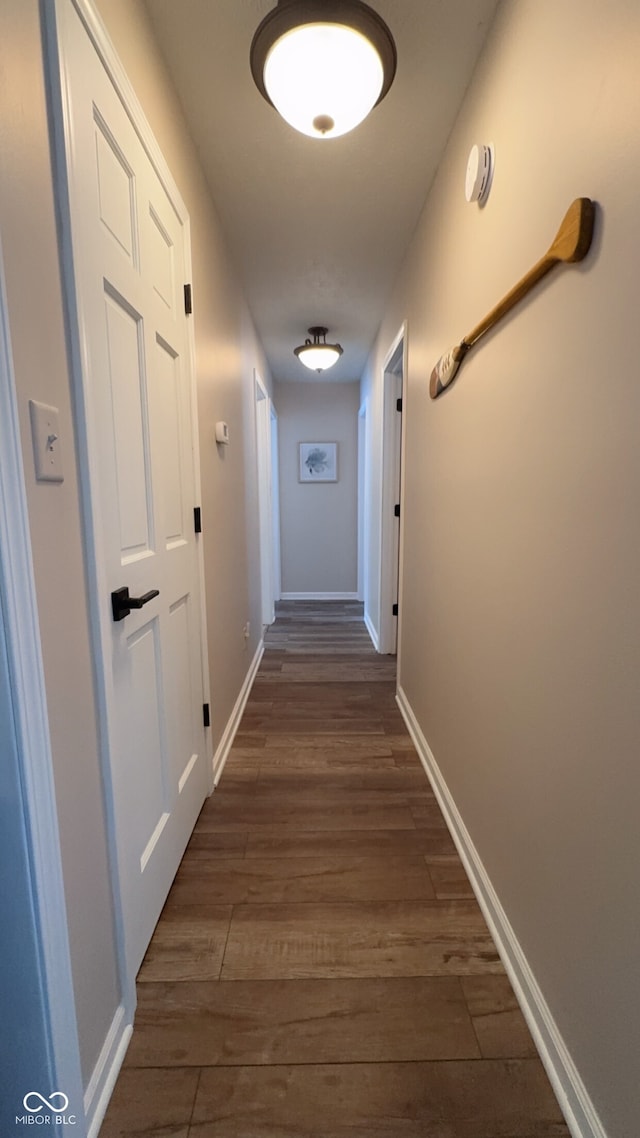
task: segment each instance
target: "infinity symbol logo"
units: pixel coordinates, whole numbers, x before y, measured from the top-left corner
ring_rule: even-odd
[[[26,1110],[32,1113],[36,1113],[42,1110],[43,1106],[47,1107],[50,1112],[59,1114],[65,1112],[69,1103],[68,1097],[62,1092],[53,1092],[49,1101],[38,1092],[32,1091],[26,1094],[23,1100],[23,1104]],[[35,1100],[39,1100],[39,1105],[34,1106],[30,1106],[28,1100]],[[53,1102],[54,1098],[61,1100],[61,1106],[55,1106]]]

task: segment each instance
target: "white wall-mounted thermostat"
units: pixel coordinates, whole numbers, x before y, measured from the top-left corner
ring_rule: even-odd
[[[468,160],[465,183],[465,195],[467,202],[478,202],[481,206],[486,200],[490,191],[495,161],[493,145],[476,144],[471,149]]]
[[[215,426],[215,437],[217,443],[225,444],[229,444],[229,427],[227,423],[223,421],[218,421]]]

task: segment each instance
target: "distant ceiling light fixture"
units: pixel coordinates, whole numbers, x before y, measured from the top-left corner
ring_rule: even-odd
[[[251,45],[250,62],[254,80],[261,93],[291,126],[311,137],[324,139],[337,137],[355,128],[386,95],[395,75],[397,58],[394,40],[386,24],[376,12],[360,0],[279,0],[277,7],[267,14],[257,29]]]
[[[343,353],[342,347],[338,344],[326,344],[327,328],[322,326],[313,326],[308,329],[314,340],[306,339],[305,344],[295,348],[294,353],[305,366],[320,373],[334,365]]]

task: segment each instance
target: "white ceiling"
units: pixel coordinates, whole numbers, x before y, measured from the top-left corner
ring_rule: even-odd
[[[344,356],[323,378],[342,381],[359,379],[383,312],[494,13],[498,0],[368,0],[390,26],[398,51],[398,72],[388,96],[354,132],[333,140],[313,140],[291,129],[256,91],[249,68],[249,47],[257,24],[274,5],[271,0],[146,0],[146,5],[187,116],[252,314],[276,380],[313,382],[317,377],[293,357],[293,348],[304,341],[309,325],[323,324],[329,328],[328,340],[342,343]]]

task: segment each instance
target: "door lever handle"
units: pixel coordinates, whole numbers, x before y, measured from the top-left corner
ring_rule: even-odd
[[[130,613],[131,609],[139,609],[159,595],[159,590],[155,589],[149,591],[140,597],[130,597],[128,587],[123,587],[111,593],[112,612],[114,621],[120,621]]]

